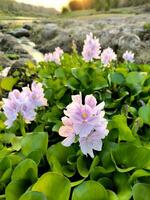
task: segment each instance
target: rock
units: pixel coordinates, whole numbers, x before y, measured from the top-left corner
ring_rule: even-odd
[[[123,35],[119,38],[118,43],[119,48],[122,49],[126,50],[129,49],[133,51],[137,50],[135,51],[137,51],[141,48],[142,44],[140,39],[137,35],[129,33],[127,33]]]
[[[49,52],[54,51],[55,48],[58,47],[62,48],[65,52],[70,52],[72,48],[72,39],[70,35],[69,37],[69,35],[65,33],[64,35],[63,33],[53,39],[49,44],[49,42],[42,44],[44,45],[37,46],[37,48],[41,51],[39,52],[45,53]],[[63,41],[62,39],[63,37]]]
[[[1,34],[0,41],[0,50],[3,51],[7,51],[12,50],[15,45],[18,45],[18,43],[15,37],[12,36],[8,34],[3,34],[2,36]]]
[[[42,28],[41,36],[44,37],[42,38],[47,40],[49,39],[52,39],[57,36],[58,30],[59,29],[57,24],[49,23],[47,24],[45,24]]]
[[[13,53],[11,54],[16,53],[20,55],[23,54],[28,54],[28,52],[24,50],[22,46],[15,37],[12,36],[8,34],[2,34],[4,35],[0,36],[0,50],[3,51],[7,53]]]
[[[13,35],[13,36],[18,38],[23,37],[29,37],[30,35],[30,34],[29,30],[28,30],[24,28],[18,28],[20,29],[16,29],[9,32],[9,34]]]
[[[32,29],[32,25],[30,24],[24,24],[23,27],[24,29],[31,30]]]
[[[7,24],[0,24],[0,30],[6,29],[8,26]]]
[[[135,58],[137,63],[141,64],[145,63],[143,64],[150,64],[150,48],[149,48],[144,47],[140,49],[136,55],[136,57]]]

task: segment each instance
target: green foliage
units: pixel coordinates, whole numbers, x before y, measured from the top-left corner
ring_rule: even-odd
[[[15,85],[18,80],[18,78],[9,77],[5,77],[4,79],[3,77],[0,83],[0,87],[5,90],[7,91],[11,91],[14,85]]]
[[[150,23],[145,23],[144,25],[144,29],[148,31],[150,30]]]
[[[150,196],[150,184],[138,183],[134,185],[133,190],[133,194],[134,200],[148,200]]]
[[[21,196],[22,197],[18,199],[20,200],[47,200],[47,199],[43,193],[32,191],[30,191],[26,193]]]
[[[57,12],[54,9],[50,8],[46,8],[38,6],[39,7],[35,6],[22,3],[19,3],[13,0],[4,0],[6,1],[0,0],[0,6],[1,10],[0,11],[6,15],[13,16],[23,16],[30,17],[28,16],[32,17],[30,16],[37,17],[41,17],[48,16],[53,13],[54,14]]]
[[[85,181],[85,182],[75,188],[73,194],[72,200],[106,200],[108,199],[107,192],[103,186],[99,183],[95,181]]]
[[[70,193],[71,185],[68,179],[61,175],[56,173],[49,172],[41,176],[40,179],[33,185],[32,190],[32,191],[36,191],[44,193],[47,198],[47,200],[56,200],[54,199],[61,200],[68,200],[69,198]]]
[[[40,108],[37,112],[37,116],[36,121],[25,126],[27,131],[26,136],[21,136],[17,122],[16,121],[11,129],[6,129],[4,124],[5,116],[0,111],[0,194],[7,200],[54,200],[81,200],[98,200],[102,199],[107,200],[148,200],[150,196],[149,192],[150,178],[150,100],[149,92],[150,90],[150,66],[131,64],[130,67],[125,64],[113,64],[108,68],[104,68],[99,60],[87,63],[78,54],[74,53],[72,55],[64,54],[63,58],[60,66],[52,62],[40,62],[36,68],[30,62],[29,65],[23,72],[24,80],[19,80],[10,86],[10,80],[8,85],[3,83],[4,86],[2,92],[6,92],[14,88],[20,88],[27,83],[31,83],[32,77],[43,84],[45,95],[48,100],[48,106],[44,109]],[[64,147],[61,143],[62,139],[57,132],[62,124],[61,119],[64,109],[71,101],[71,95],[79,94],[81,91],[83,96],[88,94],[93,94],[99,103],[105,100],[105,116],[108,121],[109,134],[103,141],[102,152],[94,152],[95,156],[94,159],[83,155],[79,148],[79,144],[75,143],[69,147]],[[5,192],[6,198],[4,197]]]
[[[104,0],[106,1],[102,0],[95,0],[94,5],[94,6],[97,11],[103,10],[107,11],[111,8],[125,7],[130,6],[135,6],[142,5],[150,2],[148,1],[150,0]]]

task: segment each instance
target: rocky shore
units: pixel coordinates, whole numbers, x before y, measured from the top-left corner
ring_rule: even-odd
[[[75,41],[78,51],[81,52],[82,50],[83,41],[87,33],[92,32],[100,39],[102,49],[109,46],[113,48],[116,52],[121,57],[122,52],[126,50],[132,50],[135,54],[135,59],[137,63],[144,63],[150,64],[150,29],[145,28],[145,24],[149,24],[150,20],[150,16],[147,12],[147,14],[141,14],[137,15],[133,14],[129,15],[120,15],[112,14],[105,16],[101,16],[97,15],[72,19],[47,20],[42,21],[37,23],[25,24],[22,27],[11,30],[9,28],[6,24],[0,24],[0,64],[3,68],[8,67],[20,67],[25,64],[27,60],[33,60],[34,62],[42,60],[42,54],[47,53],[45,52],[53,51],[55,47],[60,46],[64,51],[68,52],[72,51],[72,41]]]

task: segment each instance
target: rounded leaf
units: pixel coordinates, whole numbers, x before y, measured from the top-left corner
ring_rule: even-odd
[[[45,153],[47,149],[48,141],[48,134],[45,132],[34,132],[30,134],[28,134],[22,139],[21,143],[22,149],[22,153],[26,156],[27,156],[32,152],[38,150],[40,150],[42,154],[46,154]]]
[[[19,200],[47,200],[47,199],[44,194],[40,192],[30,191],[26,193],[21,196]]]
[[[146,105],[142,107],[139,109],[139,115],[142,119],[144,123],[150,125],[150,105]]]
[[[72,200],[108,200],[108,196],[107,192],[103,186],[99,183],[95,181],[87,181],[83,183],[74,189],[73,193]]]
[[[30,180],[32,183],[36,181],[37,177],[37,167],[36,163],[32,160],[30,159],[26,159],[24,160],[17,165],[12,174],[12,180],[16,180],[23,179]]]
[[[65,177],[62,175],[56,173],[50,172],[48,172],[41,176],[37,182],[33,185],[32,191],[36,191],[44,193],[44,194],[47,198],[47,200],[69,200],[70,193],[71,187],[70,181]]]
[[[134,200],[149,200],[150,198],[150,184],[140,183],[138,183],[134,185],[133,190],[133,196]]]
[[[28,189],[29,185],[28,181],[26,180],[20,179],[22,180],[15,180],[9,183],[8,186],[7,186],[5,191],[6,197],[7,200],[18,200],[23,193]]]

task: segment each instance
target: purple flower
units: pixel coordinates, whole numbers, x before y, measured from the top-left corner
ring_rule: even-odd
[[[134,53],[131,52],[131,51],[127,51],[123,54],[123,58],[125,61],[133,63],[134,61]]]
[[[28,101],[24,102],[21,106],[20,113],[22,115],[25,122],[26,123],[30,123],[32,120],[33,122],[36,116],[35,108],[33,104],[30,103],[30,101]]]
[[[87,137],[83,137],[79,138],[79,142],[80,144],[81,150],[85,156],[86,155],[89,154],[93,159],[94,155],[93,150],[101,151],[102,147],[102,141],[99,132],[95,131],[92,131]]]
[[[103,102],[97,105],[97,101],[93,95],[87,95],[85,98],[84,105],[82,102],[82,98],[81,94],[79,95],[73,95],[72,98],[72,103],[67,106],[65,111],[63,112],[66,116],[62,118],[63,124],[64,125],[60,128],[59,133],[62,136],[67,138],[61,143],[65,146],[69,146],[75,141],[75,137],[77,137],[78,136],[81,149],[83,153],[83,154],[87,155],[88,153],[92,158],[93,156],[93,149],[98,151],[101,150],[102,142],[101,140],[107,136],[108,134],[107,125],[107,121],[104,117],[105,112],[103,110],[105,104]]]
[[[101,58],[99,57],[101,46],[100,48],[99,38],[98,40],[95,36],[94,38],[92,33],[91,33],[85,37],[87,38],[85,39],[82,53],[83,57],[86,62],[92,61],[93,59],[97,59]]]
[[[53,54],[51,53],[46,53],[44,57],[44,59],[46,62],[53,61]]]
[[[4,113],[7,119],[5,123],[8,128],[10,128],[19,115],[22,115],[23,118],[26,123],[29,123],[35,119],[36,114],[35,110],[40,106],[45,106],[47,105],[47,101],[44,97],[44,94],[43,89],[41,83],[37,83],[33,82],[31,88],[32,89],[31,91],[29,87],[24,87],[21,92],[18,90],[16,90],[16,89],[9,93],[8,98],[9,99],[3,99],[3,107]]]
[[[18,113],[18,105],[13,100],[9,99],[3,99],[3,104],[4,102],[3,108],[5,115],[7,119],[5,122],[5,124],[8,128],[12,126],[13,122],[17,119]]]
[[[58,48],[55,48],[55,51],[51,53],[46,53],[45,56],[45,61],[47,62],[52,61],[50,62],[54,62],[59,65],[61,64],[61,58],[64,52],[63,51],[60,47],[56,47]]]
[[[114,49],[112,49],[108,47],[106,50],[105,48],[101,54],[101,61],[104,66],[109,66],[111,62],[117,59],[117,56],[113,50]]]
[[[70,119],[66,117],[64,117],[63,116],[62,121],[64,125],[65,126],[62,126],[59,130],[59,135],[63,136],[61,137],[66,137],[62,143],[64,146],[70,146],[75,140],[75,133],[72,125],[73,125]]]
[[[29,100],[37,107],[43,106],[47,106],[47,100],[44,96],[44,91],[42,87],[42,84],[40,83],[33,82],[31,86],[31,92],[29,96]]]

